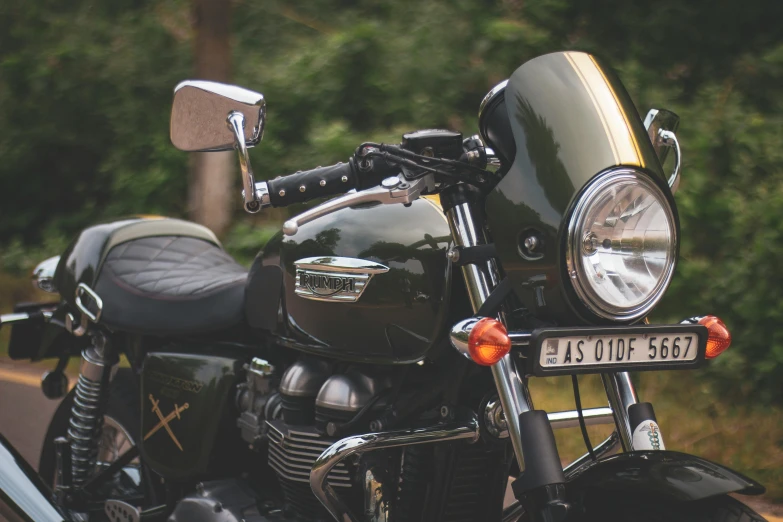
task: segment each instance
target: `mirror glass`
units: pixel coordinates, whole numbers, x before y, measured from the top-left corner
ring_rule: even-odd
[[[237,111],[244,115],[244,130],[247,147],[251,147],[261,140],[263,132],[265,113],[265,103],[263,95],[240,87],[215,82],[190,80],[181,83],[175,88],[170,127],[171,140],[175,147],[184,151],[209,151],[230,150],[234,148],[234,135],[227,122],[228,114]]]
[[[679,116],[674,112],[663,109],[651,109],[644,120],[644,124],[659,160],[662,166],[671,147],[664,144],[659,136],[660,129],[676,132],[679,124]]]

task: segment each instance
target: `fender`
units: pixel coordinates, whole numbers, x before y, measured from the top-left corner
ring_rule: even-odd
[[[692,501],[729,493],[738,493],[746,495],[762,495],[767,489],[759,483],[733,470],[693,455],[670,451],[639,451],[616,455],[590,463],[574,472],[569,478],[567,489],[570,498],[584,498],[588,496],[642,494],[675,501]]]

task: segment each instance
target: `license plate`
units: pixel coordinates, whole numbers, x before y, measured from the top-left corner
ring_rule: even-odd
[[[634,371],[697,368],[703,362],[707,335],[707,329],[700,325],[655,325],[651,326],[595,328],[563,328],[541,329],[534,332],[530,344],[534,348],[531,371],[533,375],[556,375],[580,373],[603,373],[607,371]]]

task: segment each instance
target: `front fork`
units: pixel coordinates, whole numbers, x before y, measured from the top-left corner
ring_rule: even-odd
[[[534,520],[563,520],[567,511],[564,488],[565,476],[555,444],[552,429],[545,413],[534,410],[526,380],[519,375],[514,358],[509,354],[491,367],[517,462],[522,473],[514,485],[514,493]],[[456,188],[440,196],[456,247],[464,248],[477,247],[488,243],[482,214],[473,210],[475,195],[467,189]],[[627,371],[602,375],[604,386],[608,397],[623,450],[633,451],[633,428],[628,416],[629,408],[639,403],[633,384]],[[501,280],[496,260],[491,258],[485,261],[462,265],[462,270],[473,312],[477,313]],[[596,454],[606,453],[615,447],[618,437],[614,434],[595,449]],[[575,462],[564,471],[569,475],[590,460],[587,455]],[[501,307],[497,318],[506,325],[505,314]]]

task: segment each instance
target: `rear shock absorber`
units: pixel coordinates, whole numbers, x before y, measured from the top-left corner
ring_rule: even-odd
[[[74,486],[81,485],[94,472],[103,422],[103,416],[108,400],[108,386],[118,362],[118,357],[109,344],[105,335],[98,330],[91,335],[91,346],[83,350],[80,374],[75,389],[75,394],[68,431],[68,438],[71,446],[72,478]]]

